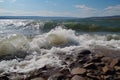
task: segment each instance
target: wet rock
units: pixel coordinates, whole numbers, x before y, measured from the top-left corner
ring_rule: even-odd
[[[103,63],[96,63],[94,64],[98,67],[104,67],[106,65]]]
[[[115,73],[114,69],[111,68],[107,66],[106,66],[102,68],[102,71],[106,74],[114,74]]]
[[[46,80],[44,78],[40,77],[36,78],[30,80]]]
[[[93,80],[99,80],[97,76],[96,76],[91,73],[87,73],[87,77],[91,78]]]
[[[9,80],[9,78],[8,77],[4,75],[0,75],[0,80]]]
[[[76,62],[72,62],[69,66],[70,69],[74,69],[73,68],[82,66],[82,65],[75,61]]]
[[[84,64],[84,66],[83,67],[87,69],[97,69],[97,66],[93,63],[87,63],[89,64]]]
[[[65,80],[66,79],[64,75],[60,73],[57,73],[52,75],[47,79],[50,80]]]
[[[86,79],[78,75],[74,75],[76,76],[73,76],[71,80],[84,80]]]
[[[10,76],[7,77],[11,80],[23,80],[27,78],[26,76],[28,75],[23,75],[15,73],[11,73]]]
[[[118,66],[116,66],[114,67],[117,72],[120,72],[120,67]]]
[[[86,73],[86,69],[77,67],[78,68],[73,68],[71,72],[71,74],[75,75],[78,74],[82,75]]]
[[[61,73],[65,75],[66,75],[70,74],[70,70],[66,68],[65,69],[61,69],[60,72]]]
[[[82,50],[79,54],[87,55],[92,53],[91,52],[90,50],[89,50]]]
[[[101,61],[102,60],[98,58],[94,58],[90,61],[96,63],[100,63]]]
[[[82,59],[78,61],[79,64],[83,64],[87,62],[87,60],[86,59]]]
[[[102,61],[107,65],[111,65],[110,64],[112,60],[112,58],[110,57],[104,57],[103,59],[102,57]]]
[[[110,62],[110,67],[113,67],[119,63],[119,60],[117,59],[113,59],[111,63]]]
[[[102,54],[95,54],[95,57],[100,59],[104,57],[104,55]]]
[[[113,76],[107,75],[108,76],[104,76],[104,80],[113,80]]]

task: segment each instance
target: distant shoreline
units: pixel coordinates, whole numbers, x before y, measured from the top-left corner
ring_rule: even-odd
[[[53,16],[0,16],[0,19],[44,19],[42,20],[47,19],[53,19],[51,20],[58,19],[120,19],[120,15],[117,15],[113,16],[107,16],[93,17],[87,17],[83,18],[77,17],[68,17],[56,16],[57,17]]]

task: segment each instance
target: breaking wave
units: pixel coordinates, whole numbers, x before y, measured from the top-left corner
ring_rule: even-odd
[[[73,30],[69,29],[65,29],[60,26],[57,26],[57,27],[53,29],[48,32],[44,33],[38,35],[38,34],[31,38],[28,37],[23,34],[9,34],[9,37],[8,35],[0,38],[0,55],[2,59],[0,63],[0,73],[16,72],[19,73],[26,73],[42,67],[46,65],[57,66],[65,66],[62,64],[62,60],[60,57],[60,55],[71,55],[72,54],[74,49],[78,48],[83,49],[90,49],[95,47],[93,46],[103,46],[105,47],[119,50],[120,48],[120,35],[118,34],[103,34],[105,35],[97,34],[89,34],[83,33],[85,34],[79,34],[77,33]],[[13,58],[9,60],[2,57],[8,56],[9,58],[11,54]],[[22,59],[21,60],[21,55],[24,55],[24,58]],[[4,23],[1,24],[5,25]],[[23,25],[22,23],[19,24]]]

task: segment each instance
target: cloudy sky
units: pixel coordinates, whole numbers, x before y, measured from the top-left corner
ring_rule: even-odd
[[[72,17],[83,17],[100,16],[105,16],[120,15],[120,0],[0,0],[0,16],[55,16]]]

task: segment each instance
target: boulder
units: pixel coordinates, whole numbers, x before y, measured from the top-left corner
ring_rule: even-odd
[[[71,72],[71,74],[75,75],[78,74],[82,75],[86,73],[86,69],[77,67],[78,68],[73,68]]]

